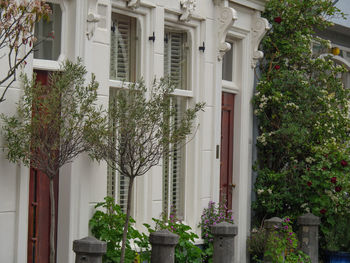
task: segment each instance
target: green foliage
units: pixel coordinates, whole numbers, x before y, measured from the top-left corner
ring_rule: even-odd
[[[173,92],[176,86],[168,79],[161,79],[158,83],[155,79],[148,91],[143,81],[136,82],[115,92],[110,101],[109,114],[110,118],[111,134],[106,140],[102,140],[92,148],[93,152],[92,156],[97,160],[104,159],[112,169],[117,170],[121,175],[129,177],[128,203],[127,206],[127,219],[130,214],[130,205],[131,191],[135,177],[144,175],[164,157],[169,156],[182,146],[188,142],[186,139],[191,133],[198,112],[204,109],[204,103],[198,103],[188,107],[176,123],[178,113],[176,107],[173,106]],[[123,258],[128,221],[126,220],[123,237],[122,245],[121,262],[123,262]],[[174,145],[178,147],[171,147]]]
[[[271,233],[268,236],[265,248],[264,258],[268,258],[269,261],[273,263],[311,263],[310,259],[308,256],[298,249],[298,241],[296,235],[293,231],[290,220],[288,217],[283,220],[282,229],[277,229]]]
[[[326,248],[330,233],[339,217],[349,218],[350,212],[349,205],[350,169],[348,165],[350,153],[348,135],[350,130],[349,107],[350,91],[344,87],[341,77],[346,71],[343,66],[335,64],[330,55],[321,55],[312,51],[312,46],[316,44],[327,53],[330,47],[329,42],[315,37],[315,30],[322,30],[331,25],[326,18],[336,15],[343,16],[330,0],[312,0],[308,1],[286,0],[272,0],[267,3],[264,15],[273,26],[261,43],[266,56],[260,66],[262,76],[257,86],[257,92],[253,98],[254,112],[258,118],[259,135],[257,139],[258,159],[255,168],[258,174],[255,186],[257,200],[253,205],[257,221],[274,216],[289,216],[293,219],[307,211],[321,217],[321,245]]]
[[[108,263],[119,262],[121,253],[121,245],[123,233],[123,229],[127,215],[123,213],[119,205],[115,204],[114,198],[106,197],[104,202],[99,203],[94,207],[98,209],[90,220],[89,225],[94,236],[99,239],[107,242],[107,252],[103,259],[103,262]],[[199,237],[192,232],[190,227],[177,219],[174,212],[172,212],[169,218],[163,216],[161,219],[152,218],[156,225],[154,230],[150,225],[144,224],[149,233],[163,229],[167,229],[173,233],[179,235],[179,242],[175,250],[175,262],[178,263],[201,262],[201,249],[194,245],[194,240]],[[126,245],[125,262],[150,262],[150,246],[148,237],[145,233],[141,233],[134,228],[135,220],[130,217],[130,221],[131,225],[128,226]],[[130,244],[133,243],[134,247]]]
[[[55,235],[55,216],[53,180],[58,173],[60,167],[70,162],[81,153],[90,150],[92,144],[103,138],[105,129],[107,123],[102,110],[96,106],[98,84],[93,75],[90,83],[86,87],[84,84],[87,71],[79,59],[77,63],[66,61],[59,72],[55,72],[51,74],[46,85],[36,80],[35,74],[30,81],[27,76],[23,76],[23,96],[18,105],[18,115],[10,117],[3,115],[1,117],[4,123],[3,130],[5,141],[5,150],[7,147],[7,158],[12,162],[22,161],[25,165],[33,167],[46,174],[50,181],[51,220],[50,235],[50,262],[55,263],[55,249],[54,245]],[[89,142],[85,139],[89,138]]]
[[[144,175],[150,168],[158,164],[165,154],[170,154],[175,150],[169,147],[170,144],[186,144],[186,138],[193,130],[195,119],[199,111],[203,110],[204,104],[198,103],[189,108],[185,111],[176,125],[173,121],[177,115],[177,111],[172,102],[173,98],[172,93],[176,86],[168,79],[162,79],[158,82],[154,81],[148,91],[143,80],[131,84],[127,87],[116,91],[111,97],[109,110],[110,124],[113,129],[115,141],[106,140],[97,147],[94,148],[95,152],[95,159],[105,159],[109,165],[124,175],[130,177],[135,177]],[[120,134],[115,137],[115,133]]]
[[[122,211],[119,205],[115,204],[114,198],[106,197],[104,202],[99,203],[94,207],[98,209],[90,220],[89,224],[92,234],[97,238],[107,242],[107,252],[103,259],[103,262],[108,263],[120,262],[121,244],[126,216]],[[125,262],[133,263],[138,257],[142,262],[147,259],[150,263],[150,247],[148,241],[148,236],[138,231],[131,225],[135,223],[134,218],[130,218],[130,224],[128,228],[127,240],[126,245]],[[136,247],[132,248],[130,243],[131,239],[138,247],[141,251],[136,252]]]
[[[5,139],[5,147],[8,148],[7,157],[11,162],[22,161],[25,165],[29,165],[42,171],[51,179],[56,175],[60,167],[71,161],[79,154],[90,149],[92,144],[104,136],[103,132],[107,123],[105,118],[101,109],[96,106],[98,84],[92,74],[91,82],[86,87],[84,84],[85,80],[86,70],[79,60],[76,64],[67,60],[62,66],[62,71],[51,73],[47,86],[37,81],[35,74],[32,80],[29,80],[27,76],[23,76],[24,88],[24,93],[18,105],[18,115],[10,117],[3,115],[1,116],[4,123],[3,128],[3,132]],[[90,140],[88,144],[86,139],[88,136]]]
[[[251,257],[252,262],[261,263],[263,259],[265,248],[267,236],[266,237],[266,232],[265,228],[261,227],[257,228],[253,228],[250,235],[247,240],[247,249]]]
[[[201,217],[201,221],[199,225],[202,231],[201,236],[204,241],[203,248],[203,253],[202,257],[205,262],[212,262],[213,250],[213,236],[211,233],[211,228],[212,226],[222,222],[234,223],[233,218],[232,211],[228,210],[226,206],[224,201],[216,205],[214,201],[210,201],[207,208],[204,209]]]
[[[191,231],[191,227],[183,223],[176,218],[176,214],[173,209],[168,217],[163,215],[161,219],[157,219],[153,218],[153,220],[156,224],[156,231],[166,229],[175,234],[179,235],[179,241],[175,249],[175,263],[197,263],[201,262],[201,253],[202,253],[201,249],[194,244],[195,240],[198,236]],[[150,233],[155,230],[149,229]]]

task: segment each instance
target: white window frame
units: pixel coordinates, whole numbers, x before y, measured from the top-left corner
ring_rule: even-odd
[[[232,56],[232,73],[231,71],[232,77],[232,81],[224,80],[221,75],[222,81],[222,91],[223,91],[236,94],[239,93],[240,89],[240,85],[239,85],[241,73],[238,69],[239,62],[241,54],[240,55],[239,50],[242,50],[242,40],[241,36],[228,35],[225,41],[231,44],[231,49],[233,49]],[[228,54],[226,53],[224,56]]]
[[[192,81],[193,64],[193,60],[195,48],[194,35],[195,34],[194,29],[186,26],[180,25],[166,19],[165,23],[164,32],[164,38],[167,31],[174,32],[184,33],[187,35],[186,38],[188,49],[186,57],[187,60],[186,65],[186,89],[175,89],[173,93],[174,97],[177,97],[183,99],[184,106],[185,110],[191,102],[190,100],[192,99],[194,94],[193,89],[194,86]],[[185,175],[189,174],[188,169],[188,156],[189,154],[188,145],[186,145],[179,151],[182,151],[183,157],[182,155],[183,160],[181,160],[182,164],[182,173],[183,173],[180,184],[181,189],[180,194],[181,211],[177,211],[177,217],[182,220],[185,220],[186,216],[186,195],[187,176]],[[168,217],[170,213],[171,203],[171,183],[170,172],[169,174],[168,185],[167,208]],[[164,200],[165,196],[164,181],[164,170],[162,170],[162,212],[165,212]]]
[[[148,21],[151,15],[151,8],[156,7],[152,5],[144,7],[142,6],[134,10],[126,7],[125,1],[120,0],[116,0],[112,2],[111,15],[110,24],[114,14],[126,16],[136,19],[136,24],[135,29],[137,41],[135,44],[136,48],[135,63],[135,80],[138,80],[150,65],[148,59],[145,55],[148,51],[149,47],[149,43],[148,36],[149,32]],[[111,79],[108,72],[108,85],[110,89],[127,89],[132,82]],[[131,215],[136,218],[137,208],[137,200],[138,198],[136,194],[138,191],[138,185],[137,180],[134,184],[132,192],[131,209]],[[118,204],[118,198],[120,187],[120,179],[117,171],[114,172],[115,176],[114,183],[115,181],[114,198]],[[109,47],[108,58],[110,58],[110,49]],[[110,188],[107,181],[107,190]],[[109,73],[110,71],[110,61],[108,61],[109,65]],[[146,76],[143,80],[147,81]],[[109,96],[111,96],[111,92],[109,92]],[[109,45],[110,43],[110,36],[109,38]]]
[[[111,19],[111,27],[115,25],[113,25],[113,19],[117,20],[117,16],[121,19],[118,21],[123,21],[124,19],[124,22],[130,23],[130,28],[129,32],[130,36],[130,42],[128,46],[128,70],[127,68],[128,79],[118,79],[116,75],[115,77],[117,78],[111,78],[111,49],[112,44],[111,37],[110,38],[110,49],[109,62],[110,60],[109,67],[110,69],[109,78],[111,81],[126,82],[128,83],[136,80],[138,75],[138,68],[137,68],[139,56],[138,33],[138,26],[139,22],[137,18],[130,16],[114,12],[112,12]],[[135,53],[131,50],[135,49],[137,53]],[[126,20],[130,20],[131,21],[126,21]],[[114,30],[118,30],[117,28]],[[135,71],[132,70],[135,69]]]
[[[66,59],[67,49],[67,39],[68,33],[67,35],[68,27],[67,29],[68,11],[67,3],[66,1],[54,0],[49,0],[48,3],[56,4],[60,5],[62,14],[61,23],[61,51],[59,56],[57,60],[53,60],[37,59],[33,58],[33,69],[41,70],[56,71],[60,70],[60,66],[65,59]]]

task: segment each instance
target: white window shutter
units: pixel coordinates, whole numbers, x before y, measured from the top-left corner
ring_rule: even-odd
[[[167,146],[171,149],[171,154],[164,156],[163,161],[163,212],[169,215],[170,209],[174,209],[178,218],[183,219],[183,194],[184,186],[183,182],[184,178],[184,153],[185,155],[184,147],[180,147],[180,143]],[[186,89],[187,54],[186,41],[186,33],[180,32],[173,32],[169,31],[165,32],[164,53],[164,75],[169,76],[176,85],[178,89]],[[176,127],[178,127],[182,115],[185,108],[185,99],[178,97],[173,97],[171,107],[174,107],[176,113],[173,119],[169,120]]]
[[[107,196],[113,197],[120,206],[123,212],[126,213],[127,205],[128,190],[129,182],[129,178],[125,176],[122,176],[119,172],[115,170],[108,166],[107,175]],[[110,119],[110,126],[113,135],[112,142],[115,148],[117,141],[117,136],[120,136],[115,126],[115,122]],[[109,103],[110,107],[115,107],[115,97],[118,90],[116,89],[110,88],[110,96]]]
[[[123,212],[126,213],[127,205],[128,190],[129,182],[129,178],[125,176],[121,176],[119,173],[119,187],[117,202],[120,206]]]
[[[181,219],[183,215],[183,190],[184,186],[182,181],[184,177],[184,149],[179,143],[171,145],[173,151],[171,156],[170,163],[171,183],[170,181],[171,187],[171,195],[170,199],[171,207],[176,210],[176,215]],[[172,102],[174,102],[172,106],[175,108],[176,114],[173,121],[176,128],[178,128],[180,120],[181,120],[181,116],[183,112],[182,97],[175,97]]]
[[[110,54],[110,78],[113,79],[120,80],[131,81],[131,53],[133,45],[132,46],[133,24],[133,19],[131,18],[120,15],[115,15],[112,19],[111,35]]]
[[[173,82],[177,84],[177,89],[186,89],[186,82],[187,60],[186,33],[172,32],[165,32],[166,36],[164,44],[164,76],[169,76]]]

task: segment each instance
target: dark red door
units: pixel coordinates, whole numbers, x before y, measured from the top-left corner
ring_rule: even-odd
[[[29,198],[28,234],[28,240],[27,263],[45,263],[49,262],[50,248],[50,206],[49,183],[48,177],[40,171],[31,167],[30,169]],[[37,77],[37,81],[40,81],[43,85],[47,84],[49,71],[36,71]],[[56,175],[54,181],[56,218],[55,222],[57,222],[58,203],[58,175]],[[57,236],[57,223],[56,224],[56,238]]]
[[[221,144],[220,167],[220,202],[225,201],[228,209],[232,211],[232,194],[233,186],[232,182],[233,172],[233,132],[234,110],[234,94],[223,92],[222,95],[222,103],[221,126]]]

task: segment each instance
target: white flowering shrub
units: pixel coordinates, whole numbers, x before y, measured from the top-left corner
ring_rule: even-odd
[[[284,217],[289,215],[293,219],[306,212],[311,212],[322,218],[321,230],[323,247],[327,246],[325,240],[335,224],[337,217],[341,216],[350,218],[350,170],[348,164],[350,160],[349,151],[350,142],[349,135],[350,130],[349,107],[350,94],[343,84],[340,76],[346,71],[342,66],[335,64],[330,56],[321,56],[312,52],[312,44],[315,40],[322,45],[324,50],[328,50],[329,42],[314,37],[315,29],[321,30],[332,24],[324,18],[340,13],[329,0],[312,0],[308,1],[288,0],[270,0],[267,5],[264,15],[273,25],[273,29],[265,36],[262,43],[265,57],[260,66],[262,74],[253,100],[254,112],[258,118],[259,132],[257,139],[258,159],[255,167],[258,175],[255,186],[257,200],[253,205],[257,221],[274,216]],[[350,244],[344,249],[350,249]]]

